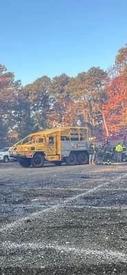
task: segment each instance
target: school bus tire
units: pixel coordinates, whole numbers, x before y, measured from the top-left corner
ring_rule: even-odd
[[[71,152],[67,158],[66,156],[66,163],[69,165],[76,165],[77,163],[77,153],[75,152]]]
[[[82,165],[83,164],[89,164],[89,156],[88,152],[84,151],[80,151],[82,152],[78,152],[77,156],[77,160],[78,164]]]
[[[36,152],[33,157],[32,160],[32,167],[37,168],[39,168],[44,166],[44,160],[45,162],[44,154],[40,152]]]

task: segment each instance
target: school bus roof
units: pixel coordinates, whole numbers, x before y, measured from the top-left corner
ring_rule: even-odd
[[[38,134],[43,135],[44,134],[45,135],[49,135],[57,132],[61,132],[71,129],[78,129],[76,130],[81,129],[87,130],[87,128],[85,127],[58,127],[60,128],[56,127],[58,128],[43,129],[45,130],[38,131],[30,134],[29,136],[40,135]]]

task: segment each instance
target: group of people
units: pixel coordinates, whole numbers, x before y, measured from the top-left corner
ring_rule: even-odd
[[[126,156],[127,150],[126,145],[123,143],[119,143],[114,146],[114,147],[109,143],[111,142],[107,142],[101,145],[96,146],[96,145],[91,143],[89,147],[89,163],[92,164],[111,164],[113,162],[119,162],[126,161],[127,155]]]

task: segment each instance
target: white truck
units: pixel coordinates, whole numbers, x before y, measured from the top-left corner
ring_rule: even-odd
[[[7,147],[0,149],[0,161],[6,163],[13,160],[10,156],[9,152],[9,148]]]

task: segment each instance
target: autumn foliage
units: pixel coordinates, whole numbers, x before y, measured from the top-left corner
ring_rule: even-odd
[[[114,78],[107,87],[107,98],[108,98],[106,102],[103,106],[103,110],[105,117],[106,122],[108,131],[108,135],[117,134],[122,131],[125,132],[126,132],[127,124],[127,77],[123,76],[118,76]]]
[[[110,71],[105,71],[98,67],[93,67],[86,72],[82,72],[75,77],[70,77],[64,74],[57,76],[52,79],[46,76],[43,76],[27,86],[23,87],[20,81],[15,81],[14,74],[10,72],[8,72],[5,66],[0,65],[0,140],[1,146],[12,144],[20,138],[25,136],[29,133],[44,128],[71,125],[87,126],[91,134],[97,137],[97,139],[102,139],[123,133],[123,138],[126,134],[127,124],[127,46],[118,51],[115,62]]]

